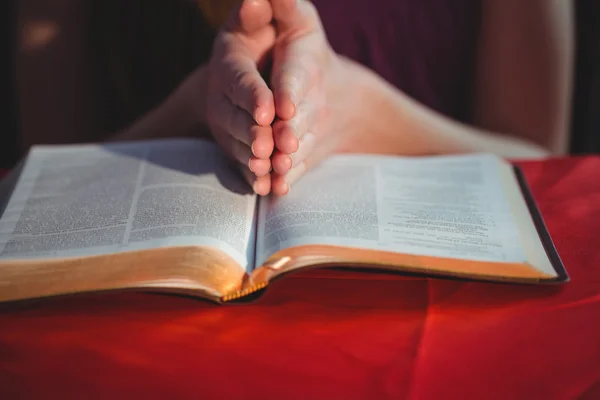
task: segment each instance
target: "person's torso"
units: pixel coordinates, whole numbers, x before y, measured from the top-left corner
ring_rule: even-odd
[[[468,119],[468,99],[471,89],[476,45],[479,27],[479,0],[312,0],[319,12],[330,43],[335,51],[351,58],[369,67],[385,79],[409,95],[428,106],[453,118],[463,120]]]
[[[452,118],[468,121],[468,110],[479,25],[479,0],[313,0],[319,12],[329,40],[334,50],[367,66],[404,92],[426,105]],[[235,0],[180,0],[151,2],[144,0],[105,0],[91,3],[91,45],[95,51],[95,61],[98,95],[106,123],[102,128],[107,132],[121,129],[158,104],[195,68],[208,60],[217,25],[227,14]]]
[[[460,120],[468,119],[468,99],[471,89],[476,43],[478,37],[480,0],[312,0],[319,12],[329,40],[334,50],[367,66],[410,96],[441,113]],[[101,22],[111,35],[122,63],[128,68],[125,75],[129,77],[130,86],[117,94],[130,97],[112,103],[117,106],[130,107],[129,113],[137,114],[148,110],[168,94],[185,75],[209,57],[210,46],[216,27],[222,21],[235,0],[202,0],[174,2],[148,2],[140,0],[130,1],[129,7],[124,6],[122,0],[114,0],[118,8],[105,7]],[[209,21],[201,15],[202,10],[214,20]],[[109,29],[116,20],[116,29]]]

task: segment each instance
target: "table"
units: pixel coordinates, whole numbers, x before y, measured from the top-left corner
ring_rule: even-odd
[[[385,274],[362,275],[346,272],[322,271],[307,272],[276,282],[256,304],[219,306],[188,298],[147,294],[89,295],[0,307],[0,398],[93,398],[97,397],[295,399],[321,398],[500,399],[600,399],[600,156],[586,156],[520,163],[560,255],[571,277],[571,282],[561,287],[537,287],[405,277]]]

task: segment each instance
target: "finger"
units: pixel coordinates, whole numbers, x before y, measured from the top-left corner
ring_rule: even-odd
[[[246,181],[252,186],[257,182],[257,187],[260,192],[265,190],[270,191],[270,179],[271,163],[269,159],[265,160],[259,160],[245,152],[244,149],[249,149],[246,145],[233,139],[224,132],[218,132],[220,133],[214,136],[217,143],[224,149],[226,154],[233,159],[238,162],[239,169],[241,170]],[[265,187],[264,180],[268,180],[268,190]]]
[[[220,87],[229,99],[232,104],[246,111],[254,120],[258,125],[265,126],[271,125],[275,116],[275,106],[273,94],[258,70],[256,63],[250,58],[240,53],[231,53],[223,57],[219,77]]]
[[[255,193],[261,196],[267,196],[271,191],[271,178],[270,174],[258,177],[251,171],[247,167],[241,166],[241,171],[246,180],[251,186]]]
[[[292,168],[285,177],[289,187],[297,182],[309,169],[309,165],[306,161],[302,161]]]
[[[292,168],[301,163],[306,162],[311,155],[314,154],[316,147],[317,143],[317,139],[316,135],[311,132],[305,134],[301,140],[298,151],[292,154],[291,153]]]
[[[292,154],[298,151],[299,143],[310,127],[315,125],[316,119],[316,108],[313,102],[308,101],[304,101],[299,104],[296,115],[290,121],[277,121],[273,127],[273,133],[275,145],[277,149],[285,154]]]
[[[276,196],[283,196],[289,193],[290,187],[287,182],[285,177],[275,173],[271,175],[271,193]]]
[[[271,160],[273,170],[278,174],[284,176],[293,168],[306,160],[315,149],[317,140],[315,135],[312,133],[306,133],[302,139],[299,146],[298,151],[290,155],[277,151],[276,151]]]
[[[292,168],[284,175],[274,172],[271,176],[271,189],[272,193],[278,196],[284,195],[290,192],[292,186],[305,174],[321,162],[332,152],[334,147],[332,144],[316,146],[316,140],[312,139],[313,133],[308,133],[301,144],[302,149],[306,143],[307,151],[299,150],[296,159],[292,160]]]
[[[261,177],[267,175],[271,172],[272,168],[272,164],[271,160],[267,159],[268,160],[258,159],[254,157],[250,159],[248,166],[250,170],[258,177]]]
[[[327,49],[315,35],[304,38],[299,42],[293,43],[286,47],[277,47],[274,56],[274,61],[271,79],[276,115],[283,120],[290,120],[299,112],[298,108],[312,90],[321,86],[323,82],[323,71],[326,67],[327,57]]]
[[[287,194],[291,191],[291,186],[299,180],[308,170],[308,165],[304,160],[295,166],[284,176],[276,173],[271,176],[271,190],[274,195],[278,196],[282,196]]]
[[[296,55],[287,53],[284,60],[277,60],[274,65],[271,81],[274,91],[274,102],[277,116],[283,120],[288,120],[294,117],[297,111],[296,107],[306,91],[309,84],[308,74],[304,66],[300,55]]]
[[[231,139],[231,153],[234,159],[254,173],[257,176],[263,176],[267,174],[271,171],[271,159],[261,159],[254,156],[247,145],[232,138]]]
[[[314,9],[311,3],[304,0],[270,0],[274,19],[277,25],[278,33],[285,34],[291,31],[302,31],[314,28]]]
[[[271,163],[272,165],[273,171],[279,175],[283,176],[287,174],[292,167],[293,162],[291,156],[278,151],[276,151],[271,159]]]
[[[214,112],[216,114],[211,117],[219,128],[227,133],[234,139],[248,146],[253,155],[258,158],[265,159],[270,157],[273,152],[274,144],[272,129],[269,125],[265,127],[256,125],[255,121],[243,110],[231,104],[229,100],[222,95],[214,101],[216,101]]]
[[[291,191],[291,186],[299,180],[308,170],[308,165],[304,160],[295,166],[284,176],[277,174],[273,174],[271,177],[271,190],[274,195],[278,196],[282,196],[287,194]]]
[[[295,108],[304,95],[310,88],[309,83],[315,84],[315,80],[311,78],[318,73],[320,65],[317,55],[312,54],[323,46],[319,46],[325,41],[323,28],[316,9],[308,0],[270,0],[273,8],[273,15],[279,39],[284,45],[276,47],[275,61],[271,84],[274,89],[276,115],[283,120],[291,119],[295,114]],[[296,44],[298,38],[302,38],[303,44]]]
[[[268,0],[244,0],[239,6],[238,10],[232,15],[230,28],[231,30],[241,32],[248,35],[255,33],[266,26],[271,23],[273,16],[272,7]]]

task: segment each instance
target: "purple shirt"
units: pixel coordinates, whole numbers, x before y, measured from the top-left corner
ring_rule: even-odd
[[[480,0],[312,0],[318,9],[330,42],[336,51],[367,66],[412,97],[431,108],[456,119],[468,121],[469,95],[471,90],[476,42],[478,36]],[[207,61],[214,33],[192,1],[103,0],[91,3],[90,48],[95,49],[94,69],[99,110],[103,116],[101,131],[112,132],[130,124],[163,100],[198,65]],[[20,155],[16,147],[16,130],[0,136],[0,149],[6,152],[1,158],[8,162]]]
[[[329,40],[334,50],[367,66],[412,97],[430,107],[449,116],[462,120],[468,118],[467,111],[472,81],[476,43],[478,36],[480,0],[312,0],[319,12]]]

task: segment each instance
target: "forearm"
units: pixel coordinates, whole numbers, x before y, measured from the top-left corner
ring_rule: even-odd
[[[549,155],[548,150],[536,144],[511,136],[510,132],[493,132],[457,122],[419,103],[392,86],[370,71],[348,60],[342,60],[356,70],[355,76],[359,76],[358,93],[355,97],[361,99],[361,104],[369,109],[363,114],[369,117],[354,121],[366,135],[356,135],[351,146],[368,152],[410,155],[445,154],[475,152],[490,152],[505,157],[517,158],[542,157]]]

